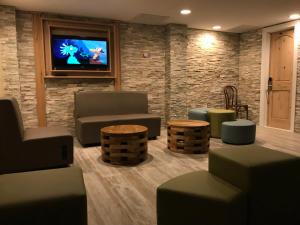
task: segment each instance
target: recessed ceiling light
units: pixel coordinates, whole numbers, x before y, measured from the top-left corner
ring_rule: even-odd
[[[183,9],[179,12],[183,15],[187,15],[191,13],[191,10],[187,9]]]
[[[293,14],[288,17],[292,20],[295,20],[300,18],[300,15],[298,14]]]
[[[211,28],[214,30],[220,30],[222,27],[218,25],[216,25]]]

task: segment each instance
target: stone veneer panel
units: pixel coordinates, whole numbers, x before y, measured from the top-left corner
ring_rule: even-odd
[[[88,91],[97,90],[106,91],[110,91],[114,90],[114,86],[112,80],[86,79],[50,79],[46,81],[46,103],[47,125],[50,126],[64,126],[69,127],[70,131],[74,131],[74,118],[73,114],[74,110],[74,93],[78,91]]]
[[[218,32],[211,32],[193,29],[189,29],[184,25],[153,26],[149,25],[127,24],[123,23],[121,27],[121,56],[122,90],[148,91],[149,95],[150,112],[159,114],[163,118],[185,118],[188,108],[199,107],[223,107],[224,99],[222,88],[228,84],[238,85],[242,102],[250,105],[250,118],[258,122],[259,115],[259,105],[261,58],[261,31],[248,32],[240,35]],[[1,52],[0,59],[0,72],[2,89],[8,94],[16,97],[19,101],[24,119],[25,127],[32,127],[37,126],[35,90],[35,72],[31,17],[29,13],[15,11],[14,7],[0,6],[0,48]],[[49,126],[62,125],[74,129],[73,113],[74,105],[73,100],[75,91],[82,90],[114,90],[112,80],[88,80],[84,79],[74,80],[59,79],[46,81],[46,90],[47,118]],[[295,126],[295,131],[300,133],[300,91],[297,87]],[[201,46],[201,37],[208,33],[215,37],[215,42],[209,50]],[[299,48],[297,85],[300,81],[300,47]],[[143,53],[149,53],[148,57],[143,57]],[[56,15],[48,14],[55,17]]]
[[[20,85],[18,65],[17,46],[16,20],[16,12],[14,7],[6,6],[0,6],[0,42],[1,48],[0,63],[1,73],[3,84],[2,84],[5,94],[15,97],[20,102]]]
[[[249,118],[257,123],[259,119],[260,92],[260,88],[261,66],[261,56],[262,38],[262,34],[261,29],[257,31],[253,31],[241,34],[240,38],[239,77],[239,96],[243,104],[249,104]]]
[[[296,98],[295,115],[295,122],[294,131],[300,133],[300,42],[299,40],[298,47],[298,51],[297,68],[297,77],[296,94]]]
[[[21,102],[24,127],[26,128],[30,127],[30,128],[38,126],[37,114],[36,105],[36,91],[35,68],[35,63],[33,42],[32,31],[32,14],[17,11],[17,18],[16,22],[17,28],[17,43],[18,57],[20,80]]]
[[[188,73],[187,82],[187,93],[186,95],[188,108],[205,107],[210,107],[223,108],[225,104],[223,91],[223,87],[227,85],[237,85],[239,73],[238,69],[239,63],[239,34],[216,32],[193,29],[188,29],[187,63],[186,61]]]
[[[144,91],[148,93],[149,107],[149,112],[160,115],[162,119],[162,124],[164,124],[165,112],[165,60],[165,28],[162,26],[135,24],[121,24],[120,28],[121,64],[121,89],[128,91]]]
[[[179,119],[187,117],[187,101],[186,97],[187,73],[186,67],[187,51],[187,31],[188,29],[186,25],[170,24],[167,27],[166,52],[166,91],[166,110],[167,120],[172,119]]]
[[[4,85],[4,73],[2,67],[2,61],[1,57],[3,56],[0,56],[0,97],[4,95],[5,95],[4,88],[5,88]],[[2,48],[3,48],[2,44],[0,44],[0,53],[1,53],[3,52]]]

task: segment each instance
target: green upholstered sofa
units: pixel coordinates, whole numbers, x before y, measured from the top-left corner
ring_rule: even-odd
[[[0,224],[5,225],[87,225],[87,204],[86,193],[81,169],[76,167],[69,167],[65,168],[37,171],[17,173],[5,174],[0,175]]]
[[[150,114],[148,111],[148,98],[147,93],[143,92],[123,91],[117,92],[109,91],[105,92],[101,91],[80,91],[75,93],[74,102],[75,105],[74,112],[76,135],[79,141],[83,145],[96,144],[100,144],[100,129],[104,127],[113,125],[130,124],[142,125],[148,127],[148,138],[154,138],[160,135],[161,119],[159,115]]]
[[[225,148],[212,151],[209,154],[209,172],[214,175],[219,177],[237,187],[247,194],[248,202],[247,219],[249,225],[279,225],[286,224],[293,225],[300,224],[299,204],[300,202],[300,158],[292,155],[258,146],[254,145],[247,145],[249,146]]]
[[[157,219],[158,225],[237,225],[246,224],[246,197],[243,192],[229,183],[222,180],[217,177],[210,174],[205,171],[201,171],[197,172],[194,172],[177,177],[161,185],[157,190]]]
[[[300,158],[292,155],[254,145],[242,146],[227,147],[209,151],[209,172],[204,171],[187,174],[173,179],[161,185],[157,190],[157,219],[158,225],[178,225],[182,224],[197,225],[227,225],[231,224],[248,225],[293,225],[300,224],[299,204],[300,202]]]
[[[0,100],[0,174],[8,173],[21,172],[33,170],[47,169],[67,166],[73,163],[73,137],[67,129],[63,127],[47,127],[24,129],[22,117],[18,103],[15,98],[9,97],[1,97]]]

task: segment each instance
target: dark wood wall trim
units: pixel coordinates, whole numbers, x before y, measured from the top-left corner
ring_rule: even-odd
[[[36,91],[37,107],[38,125],[41,127],[47,126],[46,109],[46,99],[45,80],[50,78],[55,79],[75,79],[79,78],[81,79],[85,78],[90,79],[94,78],[97,79],[114,79],[114,87],[115,91],[121,91],[120,46],[119,21],[104,23],[98,23],[86,21],[82,21],[58,19],[45,17],[43,13],[33,13],[33,29],[34,49],[36,70]],[[87,74],[70,71],[71,74],[65,73],[65,76],[54,76],[49,66],[49,42],[51,33],[49,31],[49,23],[54,24],[51,26],[62,28],[65,26],[72,29],[76,26],[76,29],[90,30],[94,30],[98,27],[103,27],[107,30],[113,49],[110,50],[113,54],[111,70],[101,75],[88,71]]]
[[[43,127],[47,126],[46,113],[45,86],[44,79],[45,69],[44,64],[45,66],[45,61],[43,47],[43,27],[40,13],[34,13],[33,16],[33,28],[34,50],[35,57],[36,85],[36,93],[37,105],[36,110],[37,108],[38,126]]]
[[[115,24],[114,27],[114,31],[115,39],[114,37],[115,55],[115,61],[114,59],[115,64],[114,69],[115,67],[115,83],[114,81],[115,87],[115,91],[120,91],[121,89],[121,70],[120,53],[120,39],[119,24]]]

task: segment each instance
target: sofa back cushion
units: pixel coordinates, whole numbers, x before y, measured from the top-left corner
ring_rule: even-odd
[[[0,161],[1,159],[0,166],[0,174],[2,169],[8,161],[9,158],[12,157],[18,158],[18,151],[24,150],[20,146],[23,140],[24,132],[23,123],[20,110],[17,102],[15,98],[7,97],[2,97],[0,100]]]
[[[75,118],[91,116],[102,115],[110,115],[133,114],[137,114],[141,113],[143,114],[148,113],[148,104],[147,93],[141,92],[127,92],[123,91],[119,92],[113,92],[91,91],[80,91],[75,93],[75,107],[74,114]]]
[[[20,142],[23,141],[24,133],[23,121],[22,118],[18,103],[16,99],[12,97],[3,97],[1,98],[0,99],[0,128],[1,139],[8,141]]]

